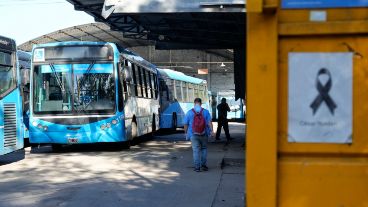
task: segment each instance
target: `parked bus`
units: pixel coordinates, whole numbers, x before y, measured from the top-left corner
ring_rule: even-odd
[[[29,145],[29,130],[28,132],[29,124],[29,106],[30,84],[30,78],[31,58],[31,54],[27,52],[18,50],[17,53],[18,65],[20,77],[20,90],[22,94],[22,98],[23,104],[22,103],[23,114],[23,120],[24,144],[25,146]]]
[[[158,95],[157,68],[137,55],[125,49],[119,50],[115,44],[111,43],[89,42],[63,42],[35,45],[32,52],[30,110],[30,142],[35,144],[46,143],[51,143],[54,149],[58,149],[63,144],[77,144],[106,142],[125,143],[121,146],[129,146],[129,141],[137,137],[158,130],[158,110],[159,106]]]
[[[184,121],[185,113],[193,107],[193,102],[196,97],[202,98],[202,107],[210,110],[209,100],[207,86],[207,82],[204,80],[186,75],[183,73],[168,69],[159,69],[160,96],[160,128],[165,129],[170,129],[174,130],[177,128],[184,127]]]
[[[23,131],[22,126],[23,121],[22,116],[22,101],[21,92],[19,86],[20,83],[19,78],[19,74],[17,68],[17,60],[16,45],[14,40],[4,37],[0,36],[0,156],[17,150],[23,148],[24,143],[23,136]]]

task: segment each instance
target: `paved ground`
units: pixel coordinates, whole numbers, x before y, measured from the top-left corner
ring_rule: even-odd
[[[39,148],[30,148],[0,157],[0,206],[8,207],[21,206],[54,207],[58,206],[95,207],[101,206],[146,207],[188,207],[236,207],[244,206],[245,199],[244,178],[244,124],[232,123],[229,128],[235,140],[227,146],[224,142],[213,142],[209,144],[208,163],[210,171],[197,173],[193,171],[190,143],[184,140],[182,131],[172,134],[160,135],[148,140],[143,141],[127,150],[114,149],[108,146],[66,146],[62,152],[54,153],[49,146],[43,146]]]

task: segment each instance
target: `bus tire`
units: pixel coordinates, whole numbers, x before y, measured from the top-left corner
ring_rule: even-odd
[[[177,117],[176,113],[173,113],[172,120],[172,126],[171,130],[174,131],[176,131],[177,125]]]
[[[138,135],[138,131],[137,122],[135,121],[133,121],[131,125],[131,135],[132,139],[136,138]]]
[[[62,145],[60,144],[52,144],[51,146],[53,151],[56,152],[58,152],[62,150]]]
[[[131,145],[131,141],[129,139],[128,141],[122,142],[119,144],[121,150],[122,149],[130,149]]]
[[[156,118],[154,117],[156,117],[154,113],[153,115],[152,122],[152,133],[156,131]]]

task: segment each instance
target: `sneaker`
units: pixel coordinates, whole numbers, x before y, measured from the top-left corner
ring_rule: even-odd
[[[194,171],[196,172],[200,172],[200,168],[195,168]]]
[[[202,168],[203,171],[208,171],[208,167],[205,165],[203,165]]]

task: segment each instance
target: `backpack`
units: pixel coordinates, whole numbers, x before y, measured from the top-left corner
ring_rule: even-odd
[[[205,133],[206,126],[206,122],[204,117],[203,114],[203,109],[204,111],[203,107],[199,113],[196,113],[194,109],[191,110],[194,112],[194,115],[192,127],[193,134],[198,135],[204,135]]]

